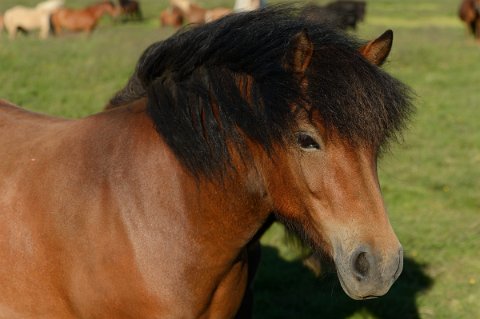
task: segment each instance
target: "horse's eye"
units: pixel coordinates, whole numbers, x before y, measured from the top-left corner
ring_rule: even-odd
[[[301,148],[311,150],[316,149],[320,149],[320,145],[309,135],[305,133],[298,133],[297,136],[297,142],[298,144]]]

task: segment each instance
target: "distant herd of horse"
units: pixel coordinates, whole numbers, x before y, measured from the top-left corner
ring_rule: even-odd
[[[48,0],[38,4],[34,8],[19,5],[6,10],[3,17],[0,13],[0,33],[5,27],[11,39],[15,37],[19,30],[25,32],[39,30],[39,38],[47,38],[51,30],[57,35],[61,34],[64,29],[75,32],[82,31],[90,33],[95,29],[100,18],[105,14],[115,18],[121,15],[126,20],[143,20],[140,4],[137,0],[118,0],[118,6],[109,0],[94,4],[81,9],[64,8],[64,0]],[[170,6],[161,12],[159,18],[160,25],[178,28],[187,23],[195,25],[199,25],[213,21],[237,11],[249,11],[261,8],[266,5],[266,0],[236,0],[234,8],[221,7],[210,9],[204,8],[190,0],[170,0]],[[356,29],[357,23],[364,20],[366,8],[366,1],[359,1],[339,0],[322,6],[311,3],[305,6],[300,15],[310,21],[327,23],[341,29]],[[469,33],[473,35],[480,44],[480,0],[462,0],[458,12],[459,17],[465,24]]]
[[[135,0],[118,0],[118,6],[109,0],[104,1],[79,9],[64,7],[64,0],[47,0],[33,7],[28,7],[20,5],[15,6],[5,11],[4,16],[0,15],[0,32],[4,27],[11,38],[15,38],[19,31],[26,32],[39,30],[39,38],[46,38],[52,33],[59,35],[65,30],[72,32],[85,32],[90,34],[96,27],[101,17],[106,14],[114,18],[122,16],[124,20],[142,20],[143,17],[139,2]],[[213,21],[225,16],[235,11],[252,11],[266,6],[266,0],[236,0],[233,8],[222,7],[210,9],[206,9],[190,0],[170,0],[170,6],[161,12],[159,18],[160,25],[178,28],[186,23],[194,25],[199,25]],[[342,29],[355,28],[358,22],[364,20],[366,3],[362,1],[349,1],[341,0],[322,6],[311,4],[305,7],[300,15],[310,21],[328,23]]]
[[[0,14],[0,32],[4,27],[11,38],[15,38],[19,30],[25,32],[39,30],[39,38],[47,38],[51,29],[57,35],[61,34],[63,30],[91,33],[96,27],[101,17],[105,14],[115,17],[121,16],[125,19],[142,19],[142,15],[138,1],[134,0],[119,0],[119,6],[115,5],[112,1],[107,0],[79,9],[75,9],[64,7],[64,0],[48,0],[38,4],[34,7],[28,7],[20,5],[15,6],[5,11],[3,18]]]
[[[352,1],[346,0],[339,0],[322,6],[314,4],[309,4],[301,11],[300,15],[310,21],[317,22],[327,23],[341,29],[356,28],[357,23],[363,21],[366,9],[366,2],[356,0]],[[170,0],[170,7],[161,12],[160,17],[160,22],[162,26],[169,26],[178,27],[182,26],[185,22],[193,24],[200,24],[212,21],[231,13],[232,9],[223,7],[211,9],[205,9],[189,0]],[[237,0],[234,7],[234,11],[251,11],[265,6],[267,2],[258,0],[247,0],[243,1]]]

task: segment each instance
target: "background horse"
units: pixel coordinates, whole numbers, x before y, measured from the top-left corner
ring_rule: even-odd
[[[179,8],[175,7],[169,7],[171,8],[164,9],[160,14],[160,24],[162,27],[167,26],[171,26],[177,28],[179,28],[183,23],[183,17],[182,13]]]
[[[232,11],[231,9],[222,7],[211,9],[205,9],[189,0],[170,0],[171,7],[182,13],[182,18],[192,24],[202,24],[213,21],[231,13]]]
[[[121,10],[122,15],[128,19],[138,20],[142,20],[143,16],[141,11],[139,2],[135,0],[119,0],[119,3]]]
[[[251,275],[249,247],[272,215],[296,231],[316,251],[322,251],[334,259],[344,291],[354,299],[365,299],[385,294],[402,270],[402,248],[389,223],[378,182],[376,160],[381,150],[397,136],[411,110],[407,88],[379,68],[389,53],[392,41],[391,31],[364,46],[342,34],[292,15],[292,10],[275,8],[231,16],[181,33],[149,47],[139,60],[134,77],[120,94],[128,104],[83,119],[65,120],[32,113],[3,102],[0,115],[0,194],[0,285],[1,315],[10,318],[61,318],[84,317],[123,318],[231,318],[242,311],[242,298]]]
[[[51,19],[52,24],[57,35],[61,33],[63,29],[76,32],[84,32],[91,33],[96,27],[100,18],[105,14],[108,14],[113,17],[118,16],[120,12],[111,1],[106,1],[92,5],[83,9],[77,9],[63,8],[52,14]]]
[[[183,16],[186,21],[191,24],[203,24],[207,21],[205,19],[206,9],[205,9],[194,3],[190,3],[186,10],[184,10],[180,7]]]
[[[249,11],[258,9],[263,8],[266,6],[266,0],[236,0],[234,5],[234,9],[232,9],[236,12]]]
[[[52,13],[63,5],[63,0],[49,0],[38,4],[35,8],[31,8],[23,6],[16,6],[9,9],[4,13],[4,25],[9,34],[10,38],[15,38],[16,34],[19,29],[26,31],[40,30],[39,37],[42,38],[47,38],[50,30],[50,25],[49,18]]]
[[[313,4],[305,6],[301,13],[304,18],[322,23],[328,23],[338,28],[345,30],[349,28],[356,29],[357,23],[364,20],[366,9],[366,3],[363,1],[337,1],[324,5],[326,6],[320,6]]]
[[[205,21],[206,23],[214,21],[223,17],[233,12],[232,11],[232,10],[228,8],[220,7],[219,8],[215,8],[207,10],[206,9],[205,16]]]
[[[473,34],[477,41],[480,43],[480,0],[463,0],[460,5],[458,14],[460,19],[466,24],[467,29],[469,33]]]

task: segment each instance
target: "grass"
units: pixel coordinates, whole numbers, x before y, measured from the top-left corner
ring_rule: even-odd
[[[281,226],[276,225],[263,237],[264,257],[256,285],[256,318],[470,318],[480,318],[480,154],[480,132],[478,122],[480,118],[480,47],[469,37],[456,17],[457,1],[437,0],[419,2],[414,0],[377,0],[368,2],[366,21],[360,25],[357,35],[362,38],[373,38],[389,28],[394,30],[395,37],[393,50],[386,69],[412,87],[417,95],[416,103],[418,110],[402,144],[396,146],[380,161],[380,176],[392,223],[405,249],[406,256],[404,273],[386,296],[376,300],[361,302],[347,299],[334,276],[328,275],[317,278],[303,265],[296,248],[286,245]],[[0,97],[34,110],[65,117],[81,117],[101,110],[108,99],[127,80],[139,55],[148,44],[172,34],[173,29],[159,29],[157,17],[168,1],[142,0],[147,20],[141,23],[115,24],[106,17],[92,36],[72,35],[40,41],[34,36],[22,36],[10,42],[4,33],[0,38]],[[198,1],[205,6],[232,5],[233,1],[222,0]],[[1,0],[0,13],[15,4],[18,0]],[[87,1],[68,0],[70,6],[80,6]],[[33,4],[34,0],[25,0],[23,4]]]

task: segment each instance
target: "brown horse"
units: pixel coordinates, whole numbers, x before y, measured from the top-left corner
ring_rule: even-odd
[[[62,29],[66,29],[70,31],[91,33],[96,27],[99,20],[104,14],[108,14],[113,17],[119,16],[120,10],[110,1],[105,1],[100,3],[92,5],[83,9],[78,9],[62,8],[52,14],[51,19],[55,34],[59,35],[62,31]]]
[[[460,5],[458,14],[460,19],[465,23],[467,28],[469,32],[473,34],[477,41],[480,43],[480,0],[463,0]]]
[[[185,20],[192,24],[202,24],[206,23],[205,16],[207,10],[194,3],[191,3],[188,8],[187,10],[182,11]]]
[[[205,12],[205,22],[211,22],[221,18],[231,13],[232,13],[232,9],[221,7],[216,8],[210,9]]]
[[[333,26],[337,27],[344,30],[350,28],[355,30],[358,22],[360,22],[364,20],[366,9],[366,1],[350,1],[340,0],[321,6],[313,4],[310,4],[304,7],[301,13],[302,16],[307,19],[319,22],[328,23]]]
[[[121,14],[128,19],[137,20],[142,20],[143,16],[141,11],[139,2],[135,0],[119,0],[119,2],[121,10]]]
[[[172,8],[180,12],[184,20],[191,24],[203,24],[207,22],[211,22],[218,19],[223,17],[231,13],[232,9],[220,7],[212,9],[206,9],[194,3],[189,0],[172,0],[170,1]]]
[[[183,23],[183,16],[181,10],[176,7],[171,7],[173,8],[168,8],[164,10],[160,13],[160,25],[163,27],[167,26],[171,26],[175,28],[179,28]]]
[[[312,248],[333,256],[344,291],[354,299],[364,299],[384,295],[402,271],[402,248],[389,223],[377,178],[376,161],[380,151],[398,134],[411,110],[407,88],[379,68],[390,51],[393,36],[390,31],[359,49],[359,43],[343,34],[303,20],[286,9],[275,8],[232,16],[178,34],[147,49],[138,64],[134,78],[115,101],[130,101],[105,112],[77,120],[66,120],[28,112],[5,102],[0,105],[0,280],[0,318],[224,318],[246,315],[242,303],[248,280],[252,278],[249,250],[272,215],[299,233]]]

